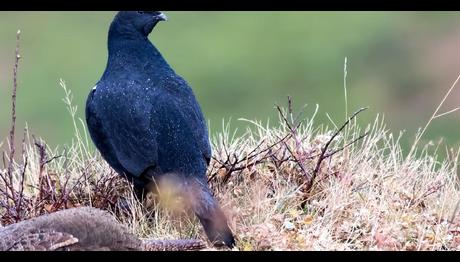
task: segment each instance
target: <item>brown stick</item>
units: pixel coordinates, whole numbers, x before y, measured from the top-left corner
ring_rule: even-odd
[[[144,251],[194,251],[203,249],[207,246],[201,241],[196,239],[179,239],[177,240],[143,240],[142,242]]]
[[[15,135],[16,111],[16,107],[17,86],[17,76],[19,61],[21,57],[19,53],[20,33],[19,29],[17,32],[16,43],[15,58],[15,62],[13,70],[13,81],[12,104],[11,126],[10,133],[10,149],[8,171],[9,176],[11,176],[12,170],[12,164],[15,152],[15,145],[14,141]]]
[[[16,103],[17,85],[18,87],[17,80],[17,76],[19,61],[21,57],[19,52],[20,50],[20,30],[17,31],[16,39],[15,62],[13,69],[13,81],[12,104],[11,124],[10,135],[10,146],[9,159],[8,168],[7,175],[8,173],[9,182],[12,186],[13,182],[13,178],[12,174],[13,170],[13,166],[15,151],[15,135],[16,113]],[[11,192],[14,200],[16,202],[14,195],[14,192]]]

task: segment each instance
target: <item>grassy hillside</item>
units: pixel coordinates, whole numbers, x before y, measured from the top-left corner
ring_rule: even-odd
[[[213,83],[214,89],[195,88],[207,116],[211,115],[213,158],[208,170],[209,183],[224,209],[238,240],[237,250],[460,250],[459,149],[454,141],[458,138],[457,110],[459,73],[433,82],[442,83],[436,90],[427,88],[430,77],[411,78],[408,49],[392,49],[391,38],[369,31],[349,30],[345,25],[362,24],[362,16],[367,16],[368,28],[398,25],[399,14],[366,13],[362,14],[310,13],[306,24],[301,23],[307,16],[301,12],[280,18],[278,13],[257,14],[258,21],[253,13],[172,13],[171,17],[184,20],[172,25],[187,41],[178,41],[173,30],[158,28],[158,35],[164,34],[157,46],[171,55],[170,61],[193,83]],[[103,19],[108,24],[113,13],[4,13],[0,20],[12,21],[19,16],[37,20],[36,24],[23,24],[17,85],[17,100],[11,101],[11,83],[0,89],[0,115],[4,135],[0,141],[0,224],[6,225],[46,213],[79,206],[92,206],[111,211],[138,236],[149,238],[205,238],[198,221],[183,211],[180,201],[166,192],[141,204],[133,198],[131,187],[111,169],[94,148],[86,130],[82,107],[87,92],[104,68],[104,36],[92,24]],[[432,65],[440,66],[449,61],[451,41],[433,44],[434,40],[422,45],[433,46],[428,56]],[[376,65],[350,59],[344,69],[344,53],[335,47],[337,43],[348,43],[350,49],[365,56],[374,56],[383,61],[386,53],[389,61]],[[11,42],[0,37],[0,44],[8,46],[11,59],[2,59],[1,82],[11,82],[14,60],[14,33],[9,36]],[[456,13],[443,14],[444,19],[437,19],[437,14],[406,13],[428,23],[417,25],[429,28],[445,28],[445,21],[456,18]],[[271,30],[276,39],[265,42],[263,37],[257,38],[258,44],[238,37],[242,34],[252,35],[261,28],[272,24]],[[81,28],[101,41],[78,38],[71,30],[61,31],[55,21],[73,21],[74,30]],[[371,76],[377,69],[392,73],[387,85]],[[303,50],[303,42],[287,41],[292,32],[308,39],[309,47]],[[204,32],[213,32],[206,36],[183,27],[191,21]],[[377,41],[372,52],[365,48],[368,44],[357,41],[366,38]],[[389,127],[389,118],[407,122],[398,129]],[[10,122],[12,101],[16,101],[17,120]],[[415,34],[407,38],[408,47],[419,42],[412,40],[423,36]],[[227,30],[216,33],[214,26],[220,23]],[[309,27],[307,35],[302,35],[298,25]],[[14,125],[15,139],[9,140],[8,132]],[[337,65],[336,73],[327,70],[331,64]],[[315,56],[314,51],[320,49],[328,53]],[[387,108],[390,114],[381,115],[380,108]],[[454,65],[442,72],[456,72]],[[32,31],[33,26],[41,26],[44,30]],[[447,143],[434,138],[447,136]],[[286,104],[286,94],[295,93]],[[198,49],[181,49],[184,44]],[[79,51],[86,46],[90,55]],[[225,37],[230,35],[234,41],[230,44]],[[323,28],[315,36],[313,28]],[[290,56],[283,50],[295,50]],[[51,45],[44,39],[55,39]],[[339,24],[346,16],[347,24]],[[414,126],[423,127],[416,133]],[[212,19],[213,24],[200,18]],[[368,110],[357,109],[370,106]]]
[[[257,121],[247,121],[247,125],[254,127],[241,135],[233,135],[227,125],[212,138],[213,158],[208,171],[210,185],[228,215],[230,225],[239,239],[235,250],[454,250],[460,249],[459,180],[458,166],[460,150],[449,149],[447,158],[438,157],[438,152],[444,149],[435,144],[414,146],[412,151],[406,158],[402,152],[400,142],[401,136],[388,131],[381,116],[374,116],[375,120],[361,126],[353,116],[348,121],[331,126],[318,125],[315,121],[317,115],[300,115],[292,111],[290,103],[285,109],[278,108],[280,127],[274,128]],[[45,213],[78,206],[93,206],[111,211],[138,236],[148,238],[205,238],[198,221],[183,211],[180,199],[173,198],[164,187],[154,202],[151,197],[142,204],[133,199],[132,188],[113,171],[90,146],[83,124],[76,116],[69,91],[62,82],[66,95],[66,102],[75,128],[72,146],[62,149],[48,148],[44,140],[36,140],[27,133],[21,148],[21,160],[11,164],[11,174],[6,164],[0,171],[0,222],[5,225]],[[367,113],[361,111],[357,118]],[[129,209],[122,208],[127,202]]]

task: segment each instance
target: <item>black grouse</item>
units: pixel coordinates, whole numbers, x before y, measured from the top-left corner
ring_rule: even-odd
[[[163,21],[167,18],[161,11],[119,11],[110,25],[108,36],[108,60],[105,71],[89,95],[86,104],[86,119],[90,135],[98,150],[111,167],[132,183],[138,197],[143,198],[153,181],[156,185],[162,178],[173,178],[177,182],[174,186],[191,209],[197,215],[210,241],[216,246],[225,245],[233,248],[235,241],[224,214],[213,196],[207,183],[206,170],[211,158],[211,150],[207,127],[203,114],[191,88],[186,81],[173,70],[153,44],[149,41],[148,36],[159,21]]]

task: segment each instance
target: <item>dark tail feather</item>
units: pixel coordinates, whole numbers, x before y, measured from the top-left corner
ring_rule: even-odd
[[[197,187],[189,185],[188,189],[193,189],[191,190],[186,190],[193,195],[188,198],[191,202],[191,207],[192,209],[199,219],[209,240],[214,244],[212,245],[219,247],[224,245],[232,249],[235,245],[235,240],[232,232],[228,225],[226,216],[215,199],[212,195],[207,184],[205,185],[201,184]]]
[[[196,214],[204,228],[204,230],[209,240],[217,247],[225,245],[230,248],[233,248],[235,245],[235,240],[232,232],[227,223],[227,220],[224,214],[217,204],[213,209],[209,209],[205,212],[199,213],[196,212]]]
[[[216,246],[226,246],[232,249],[235,245],[235,240],[232,232],[227,223],[227,219],[216,200],[213,196],[210,190],[205,177],[201,179],[194,177],[187,178],[180,176],[176,176],[172,174],[168,174],[167,176],[158,176],[154,178],[159,188],[168,188],[173,190],[184,198],[185,203],[196,215],[199,219],[209,240]]]

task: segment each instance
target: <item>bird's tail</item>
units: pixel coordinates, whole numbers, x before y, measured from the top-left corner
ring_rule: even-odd
[[[224,214],[220,208],[217,204],[213,207],[203,212],[199,211],[195,213],[199,219],[209,240],[216,246],[222,246],[224,245],[232,249],[235,245],[235,240],[232,232],[227,223],[227,219]]]
[[[207,184],[198,182],[193,185],[188,185],[188,199],[191,208],[200,221],[208,238],[213,244],[215,246],[226,246],[232,249],[235,245],[235,240],[232,232],[227,223],[227,219],[219,204],[212,194]]]
[[[154,177],[157,183],[157,187],[161,193],[163,199],[167,199],[162,202],[168,202],[168,199],[167,195],[174,195],[179,194],[183,200],[182,204],[186,205],[189,210],[193,211],[200,221],[208,238],[213,244],[215,246],[226,246],[232,249],[235,245],[235,240],[232,232],[228,225],[226,216],[220,207],[218,202],[213,196],[207,183],[206,179],[201,179],[194,177],[189,177],[187,178],[170,174],[169,175],[160,177]],[[173,192],[166,193],[171,190]]]

